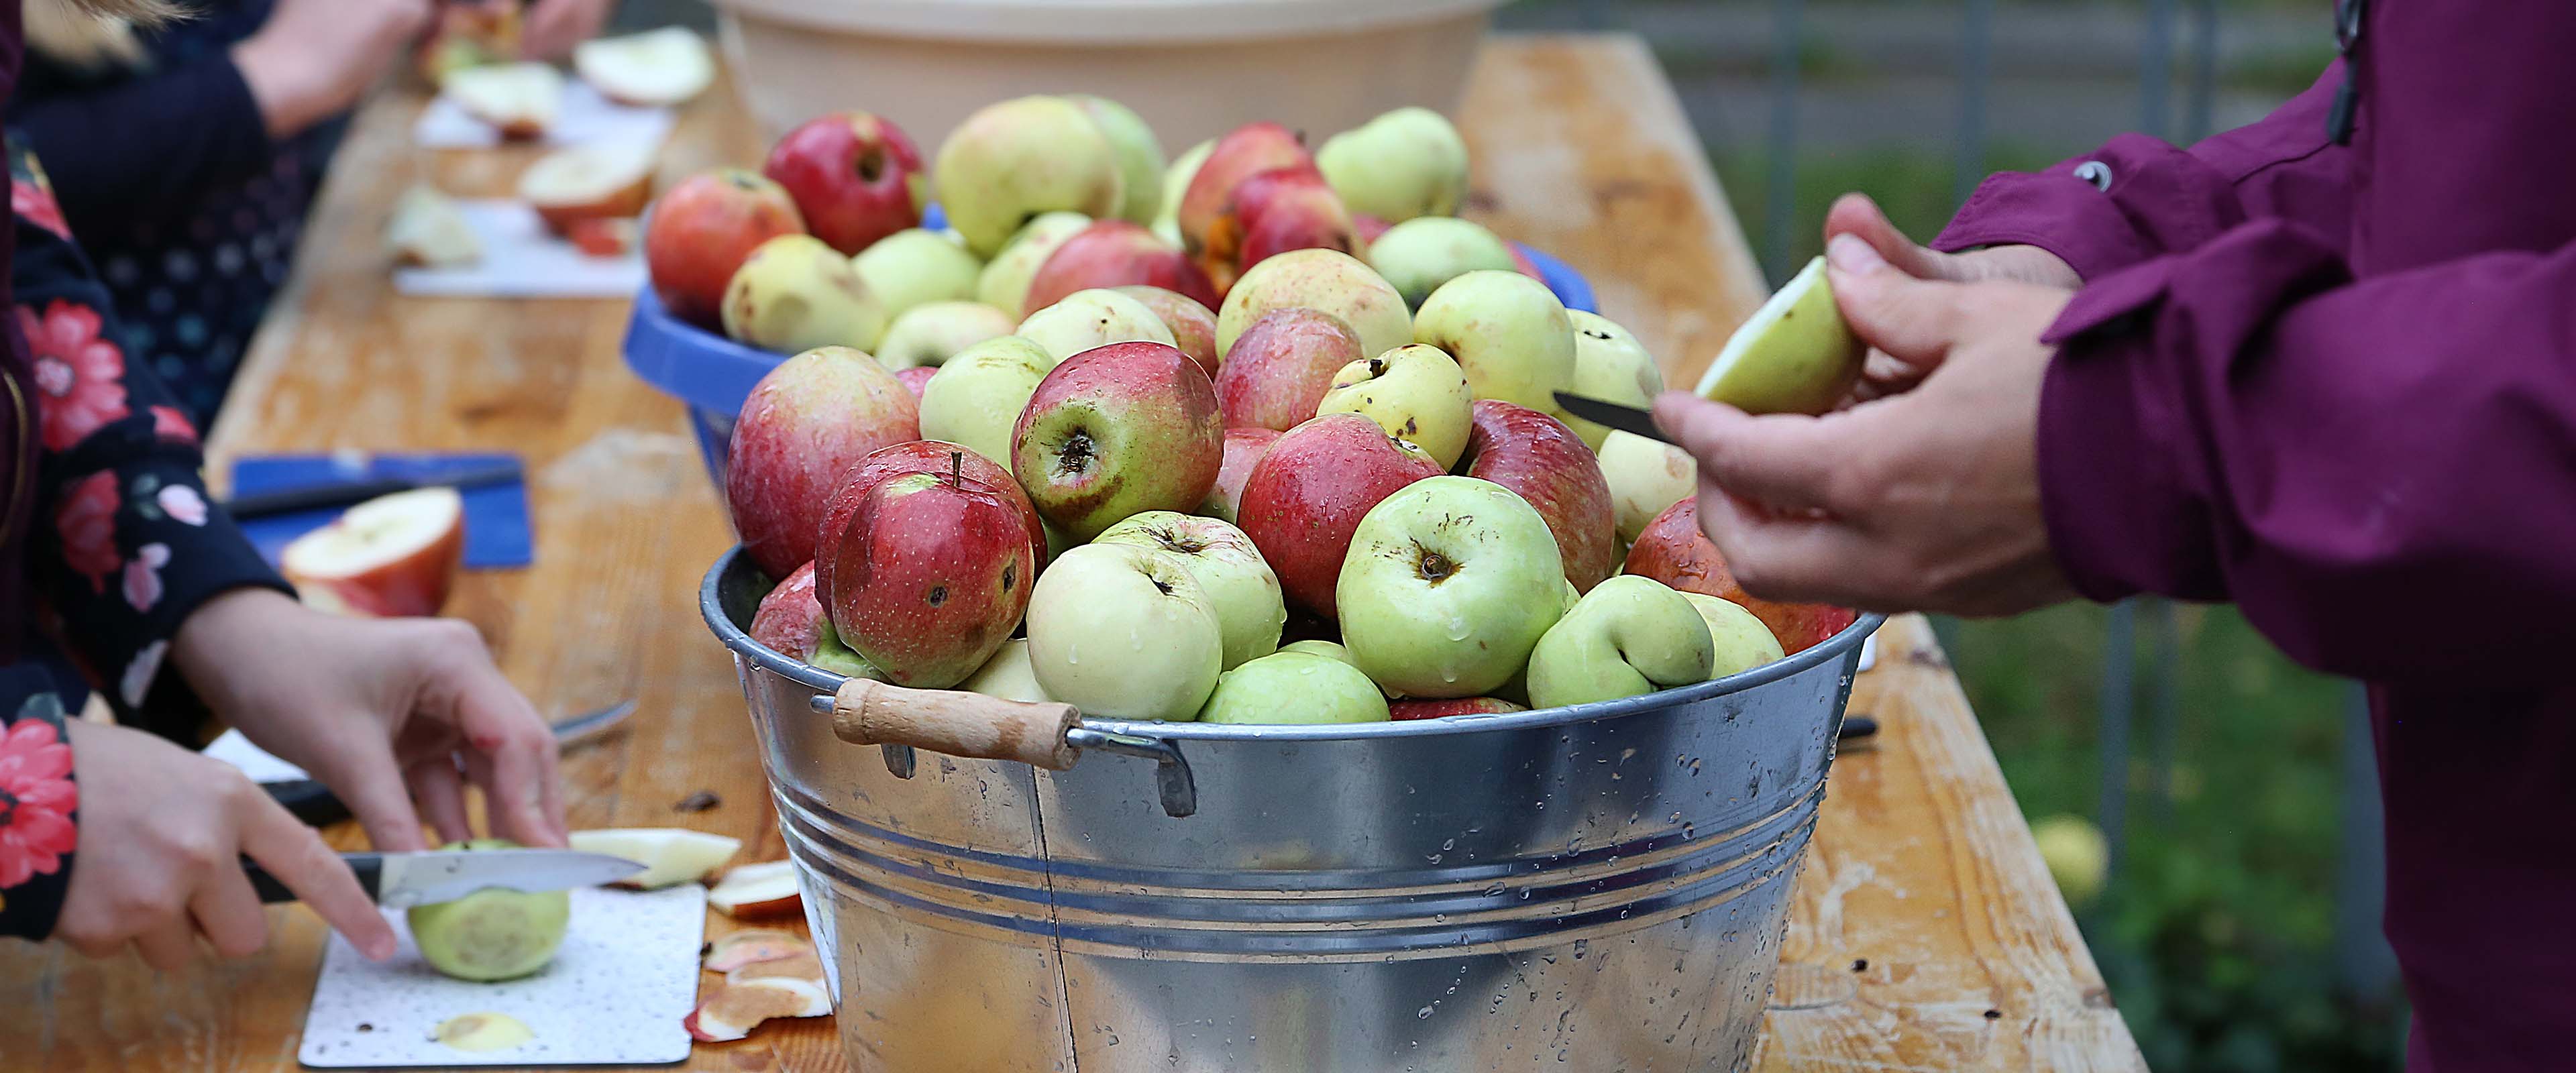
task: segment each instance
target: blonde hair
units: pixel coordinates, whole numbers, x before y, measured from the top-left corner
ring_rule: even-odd
[[[82,67],[140,64],[144,50],[133,32],[137,26],[155,26],[184,16],[184,9],[170,0],[25,0],[23,11],[26,44],[31,51],[57,62]]]

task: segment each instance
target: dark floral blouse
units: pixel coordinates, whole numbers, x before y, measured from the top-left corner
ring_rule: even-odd
[[[24,562],[0,564],[22,575],[7,587],[31,601],[35,622],[0,624],[19,644],[0,661],[0,934],[42,939],[58,915],[77,843],[77,791],[70,748],[63,735],[67,696],[80,696],[82,683],[62,681],[56,667],[67,664],[106,698],[122,722],[195,746],[206,714],[177,676],[159,673],[180,622],[214,594],[246,586],[287,587],[204,491],[198,431],[159,382],[115,343],[114,313],[106,293],[70,234],[44,174],[13,135],[7,142],[14,250],[9,263],[11,361],[0,364],[18,441],[0,460],[12,483],[0,505],[0,546],[24,538]],[[31,658],[51,646],[60,660]]]

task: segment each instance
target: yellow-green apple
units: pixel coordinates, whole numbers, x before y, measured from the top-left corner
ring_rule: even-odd
[[[1407,344],[1375,357],[1349,363],[1335,374],[1331,387],[1318,406],[1317,413],[1354,412],[1375,421],[1390,434],[1419,446],[1445,470],[1453,467],[1464,453],[1469,437],[1472,400],[1462,371],[1446,353],[1426,344]]]
[[[1684,596],[1699,614],[1711,634],[1713,655],[1709,677],[1713,679],[1737,673],[1783,658],[1782,647],[1767,626],[1748,609],[1732,601],[1697,592],[1683,592]]]
[[[1020,229],[984,267],[977,280],[975,298],[1008,314],[1015,322],[1034,310],[1026,301],[1033,278],[1057,247],[1089,226],[1091,219],[1083,214],[1071,212],[1049,212],[1038,217]]]
[[[1391,693],[1411,697],[1471,697],[1486,694],[1510,681],[1560,614],[1561,580],[1553,538],[1538,512],[1507,488],[1478,478],[1441,475],[1410,484],[1374,506],[1358,525],[1336,587],[1342,640],[1366,675]]]
[[[811,232],[846,256],[855,256],[887,236],[918,226],[927,179],[921,155],[912,140],[894,122],[866,112],[849,111],[816,117],[787,132],[772,148],[761,171],[788,191]]]
[[[1323,656],[1356,666],[1355,662],[1345,647],[1334,641],[1315,639],[1308,639],[1294,642],[1281,646],[1280,651],[1312,654]]]
[[[699,34],[681,27],[666,27],[639,33],[584,41],[574,46],[572,61],[577,74],[611,101],[637,107],[666,107],[681,104],[701,93],[711,84],[716,70],[710,48]]]
[[[1028,315],[1015,330],[1015,334],[1035,342],[1059,362],[1082,352],[1115,343],[1141,341],[1172,347],[1175,340],[1168,327],[1141,302],[1112,290],[1099,288],[1079,291]],[[1207,376],[1201,370],[1198,375],[1203,383]]]
[[[983,456],[1007,464],[1012,456],[1013,434],[1021,412],[1056,361],[1042,348],[1021,336],[1005,335],[974,345],[940,365],[923,390],[920,417],[923,437],[963,444]]]
[[[1231,230],[1223,260],[1230,264],[1232,250],[1240,245],[1240,222],[1225,223],[1231,211],[1235,187],[1248,177],[1277,168],[1311,166],[1313,160],[1298,134],[1275,122],[1255,122],[1235,129],[1217,139],[1192,174],[1177,207],[1176,222],[1184,248],[1206,266],[1212,239],[1223,223]]]
[[[1711,634],[1699,613],[1682,594],[1650,578],[1624,574],[1599,584],[1548,630],[1528,657],[1527,684],[1532,705],[1545,708],[1606,701],[1709,680],[1713,659]]]
[[[783,234],[767,240],[746,257],[726,289],[720,314],[726,336],[754,347],[791,354],[827,346],[862,348],[873,346],[886,327],[886,310],[852,268],[849,260],[810,234]]]
[[[1350,207],[1396,224],[1423,215],[1453,215],[1464,200],[1468,188],[1469,162],[1466,145],[1454,126],[1439,113],[1416,106],[1391,110],[1354,129],[1333,136],[1316,152],[1316,163]]]
[[[1227,428],[1258,427],[1285,431],[1315,416],[1325,397],[1332,391],[1335,377],[1345,367],[1366,357],[1360,337],[1341,319],[1323,311],[1297,306],[1269,311],[1246,328],[1227,351],[1213,381]]]
[[[996,308],[974,301],[936,301],[912,307],[893,318],[873,352],[888,369],[905,370],[922,366],[939,366],[978,343],[1012,334],[1017,322]]]
[[[815,556],[815,537],[824,509],[846,470],[879,448],[918,439],[918,404],[895,378],[864,352],[844,347],[827,347],[804,352],[781,363],[757,382],[741,409],[731,436],[724,486],[733,521],[746,552],[769,576],[782,577]]]
[[[964,691],[1011,700],[1044,703],[1052,700],[1037,682],[1025,639],[1006,640],[985,665],[956,687]]]
[[[1055,96],[1028,96],[993,103],[967,117],[942,143],[932,172],[939,200],[951,225],[963,235],[970,250],[991,257],[1025,224],[1046,211],[1075,211],[1093,217],[1113,215],[1125,204],[1119,153],[1088,111],[1072,100]]]
[[[1216,141],[1211,139],[1201,141],[1175,159],[1164,172],[1161,181],[1161,198],[1157,213],[1150,226],[1157,236],[1176,247],[1184,245],[1178,222],[1179,209],[1188,188],[1197,171],[1212,152]]]
[[[785,190],[759,174],[737,168],[693,175],[663,193],[653,206],[644,235],[644,250],[651,284],[667,310],[675,317],[704,326],[716,326],[725,289],[744,258],[770,237],[803,231],[802,220]]]
[[[1255,427],[1238,427],[1225,430],[1223,444],[1223,458],[1216,482],[1198,509],[1198,513],[1232,523],[1238,522],[1238,507],[1245,484],[1253,467],[1281,435],[1277,430]]]
[[[938,371],[936,366],[915,366],[894,371],[896,378],[914,397],[917,401],[922,398],[929,380]]]
[[[1840,315],[1821,256],[1816,258],[1761,306],[1732,335],[1694,389],[1701,397],[1731,405],[1750,413],[1824,413],[1843,398],[1860,376],[1866,349]]]
[[[1787,654],[1795,654],[1836,634],[1853,623],[1857,616],[1853,610],[1822,604],[1796,604],[1765,600],[1745,592],[1733,577],[1719,550],[1699,528],[1695,499],[1685,498],[1674,504],[1648,524],[1631,547],[1625,567],[1627,573],[1647,576],[1679,590],[1718,596],[1744,606],[1764,622]]]
[[[1179,555],[1205,591],[1218,621],[1223,654],[1222,668],[1229,669],[1277,650],[1287,615],[1280,583],[1247,535],[1231,524],[1216,519],[1168,511],[1145,511],[1118,522],[1093,539],[1093,544],[1133,544]]]
[[[1075,291],[1142,284],[1183,293],[1203,303],[1217,302],[1216,292],[1204,273],[1175,247],[1165,244],[1143,226],[1120,218],[1093,222],[1057,246],[1030,281],[1022,305],[1032,311],[1043,310]]]
[[[911,227],[883,237],[850,259],[853,269],[886,306],[889,319],[930,303],[974,300],[983,265],[960,244],[941,233]]]
[[[1503,714],[1528,710],[1526,706],[1496,697],[1467,697],[1460,698],[1398,699],[1390,702],[1390,717],[1397,721],[1405,721],[1440,718],[1458,715],[1489,714]]]
[[[440,973],[456,979],[481,982],[512,979],[537,972],[551,960],[567,933],[570,913],[567,890],[525,892],[502,886],[488,886],[454,900],[411,906],[405,921],[424,960]],[[519,844],[505,839],[474,839],[446,843],[442,850],[516,849]]]
[[[881,678],[881,673],[851,651],[839,639],[815,593],[815,566],[809,562],[777,585],[759,604],[748,633],[754,640],[786,656],[848,677]]]
[[[1428,457],[1386,435],[1373,421],[1350,413],[1318,416],[1282,434],[1255,463],[1245,481],[1237,511],[1238,521],[1279,577],[1291,603],[1328,619],[1336,614],[1336,590],[1354,532],[1371,509],[1398,490],[1442,472]]]
[[[1057,364],[1038,385],[1014,429],[1013,470],[1041,514],[1083,542],[1125,518],[1149,510],[1187,511],[1198,507],[1214,485],[1223,457],[1223,428],[1210,383],[1192,362],[1165,342],[1120,342],[1083,351]]]
[[[1369,267],[1349,254],[1327,249],[1305,249],[1273,256],[1251,267],[1227,294],[1218,311],[1217,350],[1230,355],[1236,339],[1263,315],[1279,308],[1309,307],[1338,317],[1358,335],[1363,357],[1377,355],[1408,342],[1437,340],[1414,338],[1413,323],[1401,296]]]
[[[1213,689],[1221,669],[1222,651],[1216,615],[1206,594],[1184,562],[1170,554],[1132,545],[1083,545],[1067,551],[1039,578],[1027,618],[1030,663],[1045,694],[1095,717],[1159,720],[1192,720]]]
[[[1119,102],[1099,96],[1078,94],[1067,97],[1089,114],[1112,146],[1121,173],[1123,196],[1115,214],[1140,225],[1152,223],[1160,207],[1165,164],[1161,147],[1151,127],[1135,112]]]
[[[1388,703],[1374,683],[1364,674],[1346,662],[1315,654],[1281,651],[1258,658],[1223,672],[1198,716],[1200,722],[1228,724],[1308,725],[1383,722],[1389,719]]]
[[[389,494],[351,506],[331,523],[297,537],[282,550],[281,570],[306,604],[329,612],[364,617],[411,617],[437,614],[461,565],[464,542],[464,514],[460,495],[454,488],[432,487]]]
[[[1664,382],[1654,358],[1627,329],[1594,313],[1569,309],[1568,315],[1575,329],[1576,361],[1571,390],[1580,394],[1649,409],[1655,397],[1664,390]],[[1592,422],[1568,416],[1563,419],[1598,453],[1612,430]]]
[[[1280,253],[1298,249],[1321,248],[1356,254],[1361,248],[1350,216],[1320,174],[1309,165],[1275,169],[1250,176],[1236,186],[1229,218],[1242,229],[1219,286],[1228,286],[1242,271]],[[1203,265],[1224,250],[1229,227],[1221,223],[1201,261]]]
[[[1032,555],[1041,566],[1052,556],[1043,534],[1044,522],[1007,471],[998,463],[956,443],[932,440],[914,440],[885,447],[869,454],[841,475],[838,487],[826,502],[815,546],[828,546],[845,530],[867,491],[884,479],[915,473],[945,474],[953,472],[1000,489],[1016,506],[1029,529],[1042,535],[1032,542]],[[819,555],[815,562],[817,599],[828,605],[833,595],[837,558]]]
[[[440,92],[469,115],[492,126],[502,138],[512,140],[534,139],[549,130],[558,118],[567,84],[561,73],[547,63],[517,62],[470,67],[450,72],[440,82]]]
[[[1209,304],[1178,292],[1155,286],[1127,285],[1110,288],[1140,302],[1155,314],[1173,334],[1176,345],[1213,379],[1219,370],[1222,355],[1215,348],[1215,315]]]
[[[1031,531],[1010,490],[964,475],[960,448],[948,473],[905,473],[878,481],[860,497],[845,526],[817,554],[837,562],[825,606],[836,632],[850,648],[895,684],[939,690],[956,684],[980,668],[1021,623],[1039,567],[1032,550],[1042,535]]]
[[[1618,538],[1623,543],[1633,543],[1649,523],[1671,505],[1695,494],[1696,465],[1687,452],[1675,446],[1622,431],[1611,431],[1598,448],[1598,461],[1612,499]]]
[[[554,233],[568,235],[583,221],[632,218],[640,214],[649,202],[654,163],[653,154],[627,145],[586,145],[558,150],[541,157],[521,173],[516,188],[519,197],[533,208],[543,223]]]
[[[483,257],[482,243],[455,201],[424,184],[409,188],[397,198],[386,228],[384,244],[399,264],[415,267],[444,268],[473,264]]]
[[[1473,270],[1517,271],[1510,247],[1486,228],[1473,222],[1448,216],[1421,216],[1393,225],[1367,246],[1367,260],[1374,269],[1398,290],[1410,307],[1418,308],[1429,295],[1449,280]]]
[[[1547,413],[1558,409],[1552,394],[1572,386],[1576,364],[1575,334],[1571,320],[1553,293],[1543,284],[1515,272],[1480,270],[1465,273],[1443,284],[1424,301],[1412,324],[1414,340],[1440,347],[1459,362],[1477,399],[1498,399]]]
[[[1472,425],[1465,461],[1465,474],[1495,482],[1521,496],[1547,521],[1561,553],[1564,579],[1584,593],[1615,572],[1619,564],[1614,509],[1606,480],[1591,451],[1561,422],[1547,414],[1498,400],[1478,400],[1473,407]]]

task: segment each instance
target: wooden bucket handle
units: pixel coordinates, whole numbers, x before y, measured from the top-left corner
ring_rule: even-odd
[[[958,757],[1014,761],[1052,770],[1070,769],[1080,753],[1066,738],[1081,716],[1072,704],[1016,701],[962,691],[913,689],[862,678],[850,678],[836,691],[832,707],[833,731],[842,741],[862,745],[903,745]]]

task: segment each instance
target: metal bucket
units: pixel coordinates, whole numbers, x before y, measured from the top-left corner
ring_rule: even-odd
[[[844,679],[765,648],[743,631],[769,583],[736,551],[709,572],[700,593],[705,620],[734,653],[808,918],[825,961],[849,1065],[863,1071],[1262,1071],[1624,1070],[1629,1072],[1745,1069],[1775,969],[1796,867],[1812,831],[1862,639],[1881,622],[1876,615],[1791,658],[1709,683],[1619,701],[1506,715],[1350,726],[1259,727],[1069,719],[1062,741],[1085,755],[1064,770],[844,742],[831,712]]]

